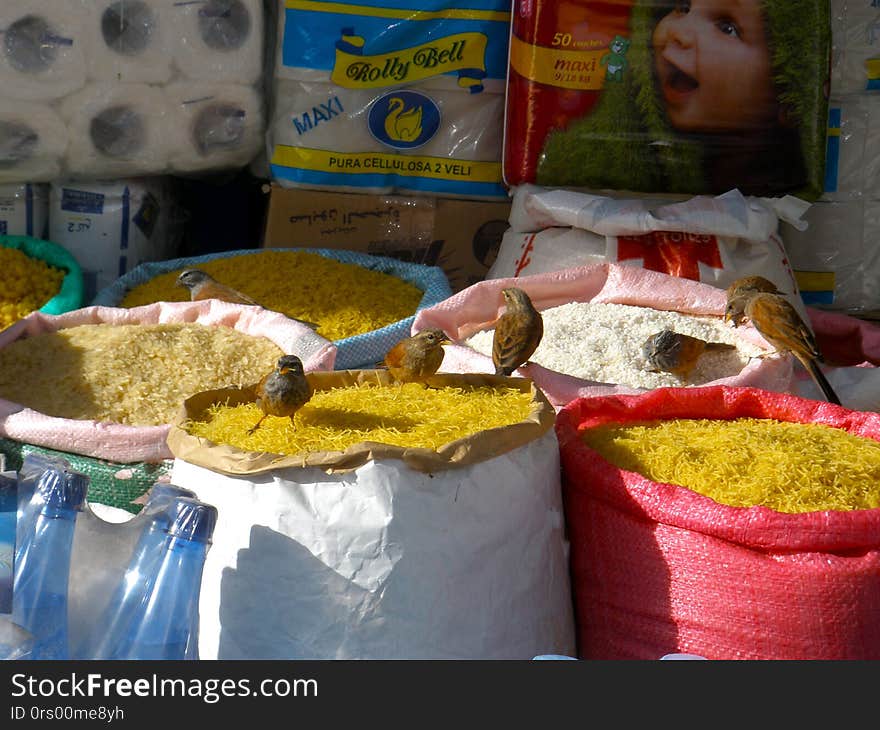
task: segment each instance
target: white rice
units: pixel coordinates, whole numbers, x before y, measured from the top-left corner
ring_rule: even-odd
[[[698,385],[721,378],[735,376],[747,365],[750,359],[769,352],[741,338],[735,329],[720,317],[689,315],[677,312],[623,304],[574,302],[543,310],[544,333],[541,343],[530,360],[552,371],[595,382],[650,389],[667,386]],[[647,338],[665,328],[711,342],[721,342],[735,345],[737,349],[703,353],[686,382],[671,373],[649,371],[642,353],[642,346]],[[474,334],[463,343],[484,355],[491,356],[494,328]]]

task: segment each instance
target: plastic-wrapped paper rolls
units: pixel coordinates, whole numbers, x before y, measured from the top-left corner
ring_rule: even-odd
[[[171,76],[172,39],[174,30],[168,4],[154,0],[95,0],[89,15],[89,26],[85,53],[87,58],[89,76],[96,81],[114,81],[126,83],[165,83]]]
[[[835,95],[880,90],[880,9],[874,0],[832,0],[831,5],[833,49],[831,59],[831,90]]]
[[[193,79],[249,84],[257,82],[262,74],[263,52],[264,14],[262,0],[205,0],[198,2],[172,1],[172,23],[175,30],[174,62],[184,76]]]
[[[39,101],[55,99],[77,90],[85,84],[86,76],[83,51],[85,30],[82,4],[49,0],[3,0],[0,7],[0,95],[17,99]]]
[[[70,133],[70,143],[66,159],[68,170],[77,175],[112,177],[159,172],[165,168],[169,159],[165,128],[167,116],[165,98],[160,88],[143,84],[94,84],[64,100],[61,109]]]
[[[28,181],[33,182],[48,181],[58,176],[68,144],[68,133],[65,124],[55,111],[46,105],[0,98],[0,183]]]
[[[168,141],[170,148],[170,162],[172,169],[181,172],[247,165],[257,154],[263,142],[263,121],[262,102],[255,88],[250,86],[195,83],[170,84],[165,90],[169,110]]]
[[[48,218],[49,196],[48,185],[27,183],[0,185],[0,236],[26,236],[41,239],[45,238]]]
[[[854,195],[880,196],[880,95],[864,94],[852,94],[834,98],[829,101],[829,117],[825,175],[823,199],[837,199]]]
[[[474,195],[492,197],[501,188],[494,182],[501,153],[502,137],[486,131],[502,128],[505,95],[488,92],[472,95],[449,89],[426,88],[418,93],[422,99],[429,98],[437,114],[419,113],[418,123],[421,133],[430,138],[425,143],[388,154],[389,147],[378,138],[368,122],[376,107],[388,108],[382,127],[385,132],[403,138],[407,136],[407,106],[411,102],[405,91],[391,92],[387,89],[349,89],[327,83],[284,79],[276,81],[275,105],[270,127],[273,143],[273,172],[283,185],[330,186],[336,190],[378,193],[389,193],[401,188],[434,192],[448,192],[463,184]],[[403,109],[398,115],[394,110],[394,97],[399,98]]]

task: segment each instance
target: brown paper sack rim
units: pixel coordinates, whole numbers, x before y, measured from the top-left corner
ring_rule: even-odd
[[[426,381],[432,387],[488,386],[516,388],[531,395],[530,413],[523,421],[506,426],[487,429],[448,443],[436,450],[425,448],[409,448],[367,441],[352,445],[344,451],[321,451],[292,455],[245,451],[230,445],[217,443],[190,434],[182,427],[187,420],[199,420],[208,407],[219,402],[227,402],[232,406],[254,401],[254,385],[240,388],[233,387],[199,392],[185,401],[167,436],[167,443],[175,458],[227,475],[250,475],[286,468],[320,468],[330,473],[354,470],[371,460],[399,459],[416,471],[430,473],[486,461],[515,449],[537,439],[554,426],[556,416],[554,408],[529,378],[474,374],[438,374]],[[385,370],[343,370],[326,372],[309,372],[307,376],[315,391],[360,384],[392,385],[391,377]]]

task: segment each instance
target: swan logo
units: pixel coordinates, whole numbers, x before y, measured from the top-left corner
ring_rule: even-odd
[[[436,134],[440,123],[440,112],[435,102],[427,96],[419,92],[408,90],[395,90],[379,98],[373,105],[369,113],[368,122],[369,129],[374,138],[386,145],[396,149],[412,149],[424,145]]]

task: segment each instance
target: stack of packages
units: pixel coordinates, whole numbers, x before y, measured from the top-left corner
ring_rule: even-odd
[[[145,0],[9,0],[0,9],[0,25],[4,30],[0,61],[0,180],[5,198],[16,201],[26,224],[6,233],[48,238],[73,252],[84,271],[87,302],[101,288],[142,261],[166,258],[180,245],[181,216],[171,175],[241,167],[249,163],[263,147],[264,101],[261,89],[264,41],[264,10],[261,0],[212,0],[192,4]]]
[[[880,315],[880,256],[876,243],[880,234],[880,73],[880,6],[870,0],[831,0],[832,50],[825,175],[822,195],[804,216],[810,227],[802,231],[785,224],[780,228],[805,302],[826,310],[847,312],[874,320]]]

